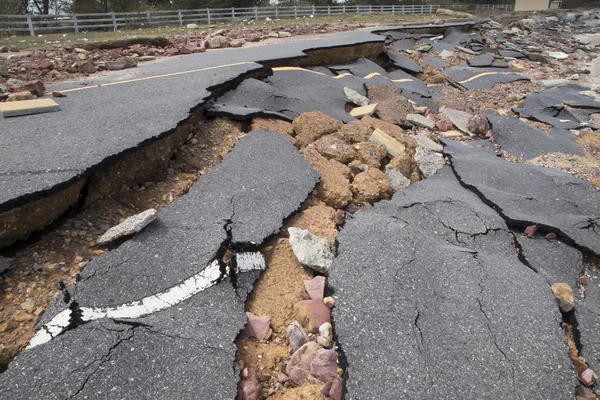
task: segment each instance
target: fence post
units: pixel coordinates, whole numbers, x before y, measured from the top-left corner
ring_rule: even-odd
[[[359,10],[359,6],[357,4],[356,9],[356,14],[359,15],[360,14]]]
[[[232,21],[235,21],[235,9],[233,6],[231,9]]]
[[[330,6],[328,6],[327,9],[327,15],[329,16],[331,13]]]
[[[75,34],[79,34],[79,29],[78,25],[77,16],[76,14],[73,14],[73,21]]]
[[[346,9],[345,5],[341,6],[343,7],[342,10],[342,14],[346,14]]]
[[[294,6],[294,18],[297,18],[297,6]],[[277,8],[276,9],[277,11]]]
[[[33,23],[30,15],[27,15],[27,20],[29,28],[30,34],[31,36],[35,36],[35,33]]]
[[[369,5],[369,15],[372,15],[372,5]]]
[[[112,19],[113,29],[115,33],[118,29],[117,22],[115,13],[113,12],[111,13]]]
[[[278,8],[279,7],[275,7],[275,19],[277,20],[279,19]]]
[[[254,17],[256,21],[258,18],[258,16],[257,7],[254,7]]]
[[[184,26],[183,25],[183,21],[182,14],[181,10],[178,10],[178,15],[180,27]]]
[[[207,13],[207,24],[211,25],[209,24],[211,24],[211,20],[210,9],[208,8],[206,9]]]
[[[395,5],[392,5],[392,15],[396,14],[395,13]]]
[[[312,9],[312,14],[314,17],[316,13],[315,12],[315,7],[313,4]]]
[[[149,25],[151,22],[151,20],[150,11],[146,11],[146,18]]]

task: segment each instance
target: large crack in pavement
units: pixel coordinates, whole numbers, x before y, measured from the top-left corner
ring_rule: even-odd
[[[83,278],[72,290],[71,306],[63,303],[58,319],[72,322],[75,312],[80,314],[79,322],[61,334],[55,330],[51,336],[47,329],[59,325],[52,322],[39,332],[45,340],[32,341],[33,346],[15,358],[0,380],[3,393],[14,399],[42,396],[46,398],[84,398],[90,393],[121,397],[138,396],[152,398],[169,389],[169,397],[206,398],[235,397],[237,375],[234,367],[235,338],[245,324],[244,293],[238,291],[234,279],[247,274],[258,278],[256,269],[265,268],[261,255],[244,254],[240,249],[256,246],[278,231],[284,219],[297,210],[318,181],[319,176],[302,158],[288,140],[277,133],[263,130],[252,132],[241,139],[220,164],[212,169],[181,198],[161,212],[157,221],[113,251],[92,260],[81,273]],[[130,338],[131,347],[102,342],[96,347],[90,345],[98,334],[94,328],[102,324],[134,324],[151,328],[153,333],[144,329]],[[57,376],[52,370],[73,371],[80,367],[86,355],[77,353],[80,337],[85,337],[91,356],[105,361],[86,377],[83,384],[74,382],[69,376]],[[236,249],[238,258],[223,272],[221,262],[213,259],[226,248]],[[159,384],[176,378],[191,383],[177,388]],[[71,354],[68,358],[52,366],[55,352]],[[32,381],[29,376],[42,365],[45,371]],[[166,343],[155,337],[158,331],[172,339]],[[212,349],[227,350],[216,359]],[[204,379],[191,379],[198,376],[199,368]],[[97,355],[108,355],[110,363]]]

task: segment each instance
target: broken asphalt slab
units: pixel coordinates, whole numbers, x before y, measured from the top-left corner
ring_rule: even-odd
[[[442,71],[442,74],[457,81],[462,85],[468,89],[473,90],[481,89],[486,90],[491,90],[496,84],[507,83],[529,79],[523,76],[510,72],[502,68],[475,68],[464,65],[458,65],[460,66],[451,67]]]
[[[338,237],[338,255],[332,266],[328,283],[336,300],[333,316],[337,338],[346,359],[346,399],[366,399],[376,392],[378,398],[401,399],[434,398],[442,393],[444,398],[557,399],[570,398],[576,383],[576,374],[570,363],[564,335],[558,323],[560,316],[548,284],[541,276],[519,261],[510,241],[509,230],[500,216],[460,184],[448,166],[431,177],[395,194],[391,201],[382,201],[348,221]]]
[[[441,139],[445,146],[444,153],[451,158],[453,168],[462,184],[477,193],[485,202],[493,207],[513,225],[522,227],[537,224],[547,231],[557,233],[559,238],[569,244],[573,243],[596,254],[600,254],[600,193],[590,184],[567,173],[537,166],[512,163],[495,157],[489,150],[466,146],[447,139]]]
[[[73,290],[71,308],[81,320],[64,333],[23,352],[10,365],[8,371],[0,376],[0,387],[14,399],[24,399],[39,396],[46,398],[71,398],[95,396],[187,398],[233,398],[236,392],[237,374],[234,367],[235,339],[245,323],[244,300],[260,272],[240,268],[234,276],[241,278],[241,292],[229,280],[234,271],[227,273],[217,264],[205,268],[208,262],[218,257],[223,247],[256,247],[267,237],[279,231],[284,219],[297,209],[318,182],[318,175],[286,138],[274,132],[262,130],[252,132],[242,138],[220,164],[209,171],[188,193],[159,214],[159,219],[119,248],[94,259],[84,269],[82,277]],[[101,306],[104,310],[127,302],[131,309],[144,297],[151,296],[182,282],[191,276],[215,267],[221,281],[211,281],[206,289],[168,307],[133,318],[121,307],[120,318],[99,318],[92,316]],[[191,289],[187,282],[181,289]]]
[[[488,119],[491,125],[495,142],[499,144],[503,149],[512,155],[530,159],[552,152],[559,152],[567,154],[584,155],[583,149],[576,144],[575,139],[568,130],[558,129],[551,129],[549,134],[517,118],[506,116],[500,116],[490,110],[486,110],[484,114]]]

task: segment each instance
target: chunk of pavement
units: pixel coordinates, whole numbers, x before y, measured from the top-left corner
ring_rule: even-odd
[[[388,154],[391,158],[395,157],[406,150],[406,147],[401,143],[391,137],[381,130],[379,129],[375,129],[369,139],[369,141],[379,143],[385,146]]]
[[[467,60],[468,65],[472,67],[490,67],[494,61],[494,57],[488,54],[482,54],[484,55],[479,55],[471,58]]]
[[[388,57],[393,65],[409,73],[418,74],[423,72],[423,68],[415,62],[408,58],[400,54],[390,50],[384,47],[384,52]]]
[[[337,376],[338,364],[337,365],[338,357],[336,350],[321,349],[317,351],[315,356],[311,363],[310,370],[311,375],[317,378],[323,382],[328,382],[333,380]]]
[[[159,219],[115,250],[93,258],[82,272],[73,297],[82,307],[98,307],[117,306],[162,292],[201,272],[214,258],[227,237],[226,226],[233,243],[262,243],[265,238],[280,230],[283,220],[296,211],[318,182],[319,176],[289,141],[278,133],[262,130],[250,132],[240,139],[230,153],[224,156],[221,163],[208,171],[201,181],[192,186],[188,194],[161,211]]]
[[[369,104],[369,100],[367,97],[363,96],[354,90],[350,88],[346,87],[344,87],[344,93],[348,99],[349,101],[358,106],[366,106]]]
[[[411,184],[411,181],[400,172],[391,165],[389,163],[386,167],[386,173],[390,181],[393,192],[400,190],[407,187]]]
[[[568,85],[571,84],[570,80],[568,79],[551,79],[549,80],[544,80],[540,81],[540,85],[543,89],[547,89],[555,87]]]
[[[470,136],[474,135],[468,129],[468,121],[472,118],[471,114],[461,111],[449,108],[445,108],[441,113],[441,117],[451,120],[455,127],[462,132]]]
[[[358,202],[367,203],[371,204],[382,199],[387,199],[391,197],[392,187],[389,179],[387,175],[378,169],[370,168],[367,172],[362,172],[355,176],[351,185],[351,189],[354,195],[354,199]]]
[[[337,339],[346,357],[346,388],[348,398],[369,398],[376,392],[378,398],[403,399],[435,398],[442,386],[446,398],[479,398],[484,393],[493,393],[493,398],[570,398],[577,379],[568,358],[564,335],[557,321],[560,315],[547,284],[540,276],[520,262],[510,241],[509,231],[502,218],[471,192],[462,186],[448,166],[429,179],[416,183],[387,201],[365,209],[348,221],[338,237],[338,253],[327,281],[342,306],[333,309]],[[365,336],[373,334],[373,327],[378,327],[377,339],[365,342]]]
[[[266,316],[258,316],[249,312],[246,312],[247,320],[244,330],[242,331],[242,335],[249,338],[254,338],[260,341],[268,339],[269,335],[270,325],[270,319]]]
[[[96,243],[101,246],[105,245],[123,237],[132,235],[139,232],[152,222],[157,218],[157,210],[151,208],[130,217],[129,217],[119,224],[109,229],[101,236],[97,239]]]
[[[241,374],[241,378],[238,384],[238,394],[236,399],[241,400],[257,400],[261,398],[262,394],[262,388],[258,379],[256,372],[253,368],[244,368]]]
[[[530,159],[552,152],[559,152],[567,154],[583,155],[583,150],[577,145],[574,137],[567,131],[559,129],[552,129],[547,133],[517,118],[506,116],[500,116],[490,110],[485,110],[484,114],[489,121],[492,127],[495,142],[500,145],[503,149],[512,155]]]
[[[326,135],[317,140],[314,144],[315,149],[322,155],[328,159],[332,159],[346,165],[356,157],[355,149],[339,138],[333,135]]]
[[[586,277],[585,294],[585,298],[577,297],[576,299],[575,316],[578,323],[578,329],[580,334],[579,339],[582,346],[580,355],[585,358],[590,368],[596,371],[600,371],[600,360],[598,356],[600,353],[600,342],[598,339],[598,333],[600,330],[600,318],[597,317],[600,315],[600,275],[595,271],[589,269]]]
[[[427,117],[417,114],[408,114],[407,117],[407,121],[415,125],[416,126],[422,127],[430,129],[434,129],[435,127],[435,122],[430,119]]]
[[[45,398],[67,398],[77,392],[85,398],[97,398],[99,393],[110,393],[118,398],[161,398],[196,399],[234,398],[236,394],[237,373],[232,367],[235,357],[235,339],[245,323],[244,303],[237,295],[231,283],[226,279],[220,283],[188,299],[178,307],[172,307],[143,318],[134,320],[132,324],[103,319],[89,322],[67,331],[45,344],[25,351],[15,358],[8,369],[0,378],[2,393],[12,399]],[[186,385],[172,385],[180,379],[187,381]],[[198,373],[202,375],[204,379],[197,379]]]
[[[575,306],[573,293],[571,288],[568,284],[564,283],[556,283],[552,285],[552,292],[561,311],[565,313],[572,311]]]
[[[584,268],[583,257],[580,251],[570,246],[559,240],[536,237],[532,239],[522,237],[518,232],[514,232],[517,241],[521,249],[522,254],[533,269],[546,278],[547,282],[551,285],[556,283],[565,282],[573,287],[577,287],[579,283],[579,278]]]
[[[292,124],[294,128],[295,136],[299,143],[302,147],[311,143],[325,135],[333,133],[341,128],[343,123],[320,112],[309,112],[302,114],[294,120]]]
[[[0,114],[5,118],[22,116],[43,113],[58,111],[60,110],[60,106],[55,101],[50,98],[43,98],[41,99],[37,99],[18,101],[13,102],[9,101],[0,103]]]
[[[417,145],[417,146],[430,151],[441,153],[443,149],[442,145],[433,141],[433,140],[428,137],[424,135],[417,135],[413,137],[413,138]]]
[[[303,300],[293,305],[293,309],[295,318],[306,331],[314,334],[318,333],[319,327],[325,323],[331,323],[331,310],[324,304],[322,300],[317,300],[313,299],[311,300]]]
[[[308,294],[312,299],[319,300],[323,300],[324,296],[325,285],[326,279],[324,276],[317,276],[310,280],[304,280],[305,289]]]
[[[286,373],[293,382],[298,385],[302,385],[306,379],[310,371],[310,366],[312,361],[315,357],[318,350],[318,346],[316,342],[308,342],[294,352],[286,367]]]
[[[549,52],[547,53],[549,57],[559,60],[563,60],[568,58],[569,56],[569,55],[563,52]]]
[[[288,230],[290,237],[290,244],[296,257],[300,263],[321,273],[327,274],[332,263],[334,256],[326,239],[320,238],[306,230],[290,227]]]
[[[441,51],[438,56],[443,59],[446,59],[452,57],[455,53],[451,51],[445,49]]]
[[[294,352],[304,345],[305,343],[309,341],[307,334],[298,321],[294,320],[287,328],[286,332],[286,336],[291,347]]]
[[[440,154],[436,152],[419,147],[416,149],[415,156],[415,161],[419,169],[425,178],[427,178],[434,174],[445,165],[444,157]]]
[[[502,57],[519,58],[524,58],[527,56],[522,53],[518,51],[510,50],[503,50],[501,49],[497,51]]]
[[[372,104],[365,106],[353,108],[349,113],[352,117],[359,118],[361,118],[368,115],[372,115],[375,111],[377,107],[377,103],[373,104]]]
[[[485,201],[499,209],[508,220],[530,225],[537,224],[559,232],[580,246],[600,255],[600,192],[592,185],[565,172],[531,165],[511,163],[494,156],[489,150],[462,145],[447,139],[441,139],[445,146],[444,151],[451,159],[453,167],[462,183],[476,190]]]

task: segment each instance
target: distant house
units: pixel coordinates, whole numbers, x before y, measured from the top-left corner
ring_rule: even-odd
[[[561,4],[563,0],[515,0],[515,6],[514,11],[532,11],[553,9],[557,9],[561,8]]]

